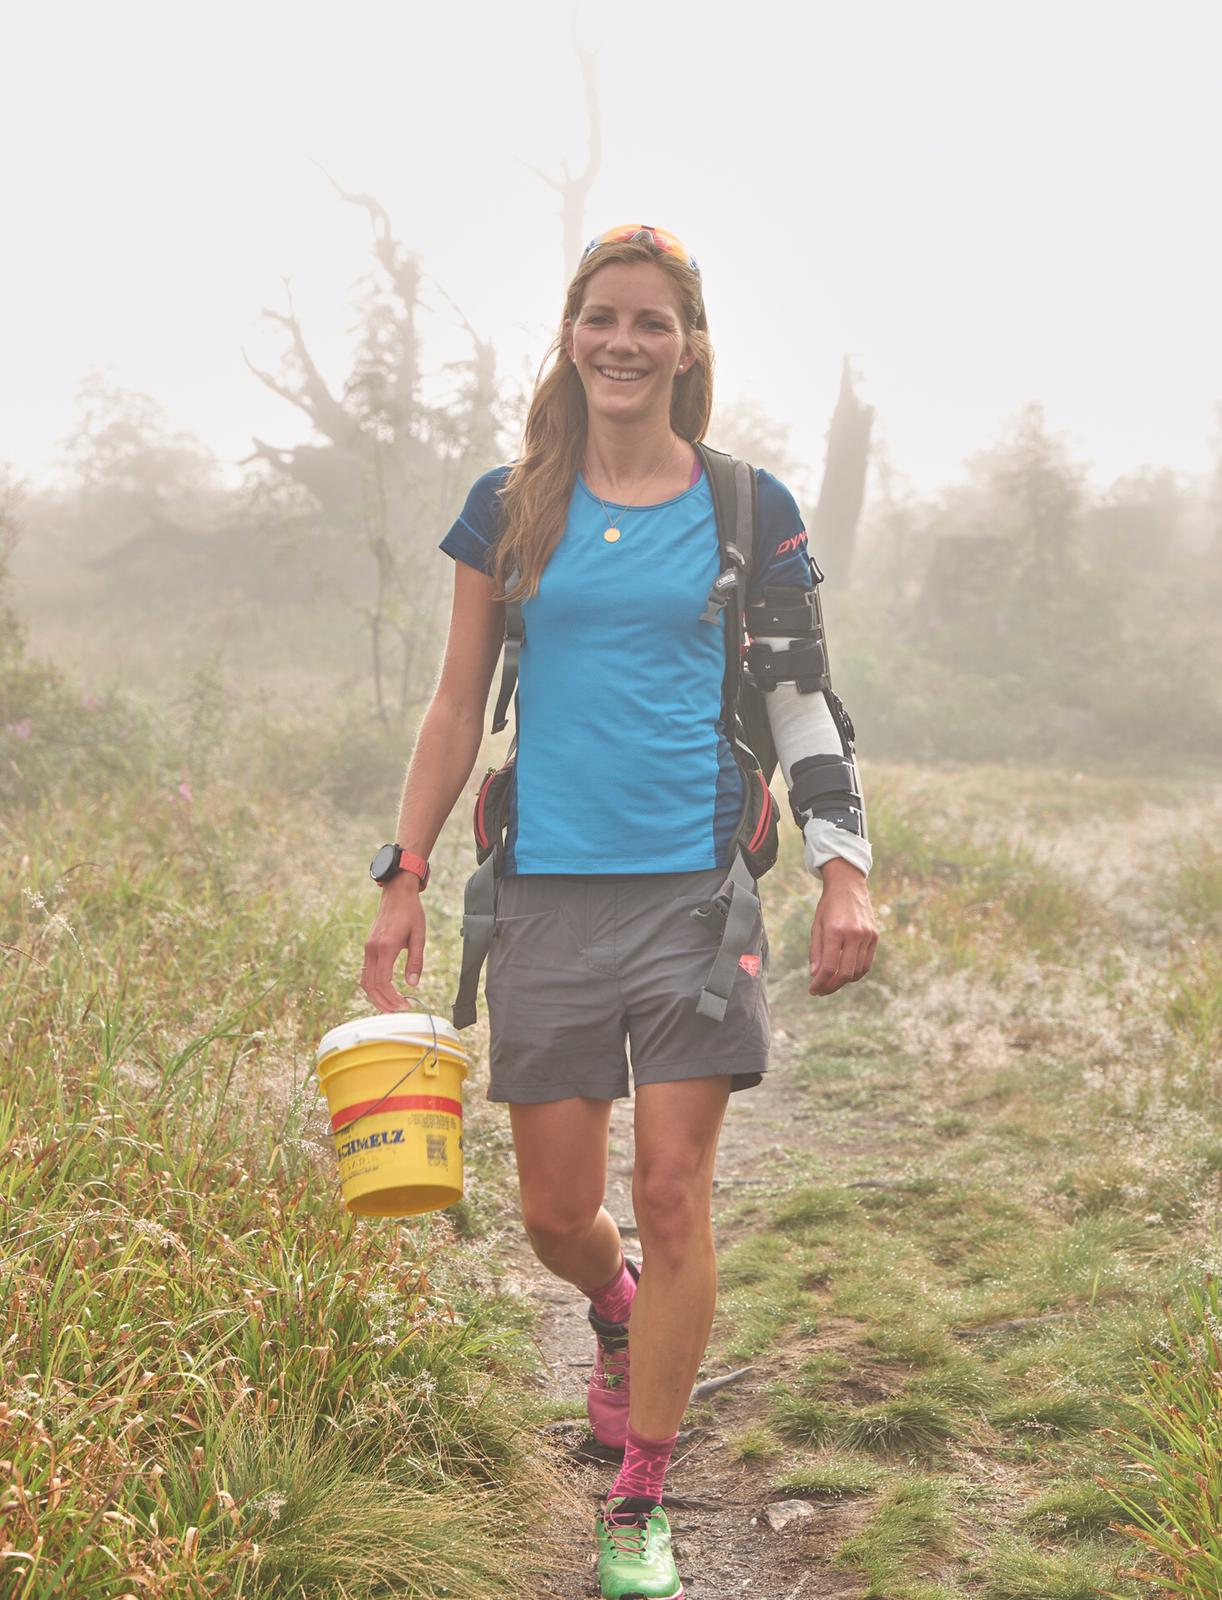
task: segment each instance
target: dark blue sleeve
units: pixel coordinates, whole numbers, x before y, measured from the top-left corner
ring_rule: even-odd
[[[492,554],[501,531],[502,522],[499,492],[507,480],[510,470],[507,464],[486,472],[472,485],[461,512],[438,547],[451,557],[485,573],[491,573]]]
[[[807,591],[813,586],[807,553],[807,535],[801,514],[793,495],[778,479],[763,469],[757,469],[758,547],[755,552],[749,596],[749,604],[759,600],[765,587],[790,585]]]

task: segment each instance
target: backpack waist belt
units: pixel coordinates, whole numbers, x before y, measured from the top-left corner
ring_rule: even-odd
[[[495,857],[490,853],[468,880],[465,888],[462,924],[462,952],[460,980],[452,1011],[452,1023],[458,1029],[475,1024],[479,974],[490,952],[495,932]]]
[[[736,850],[728,875],[721,889],[705,906],[697,908],[689,914],[698,921],[720,916],[724,925],[718,950],[703,986],[697,1004],[697,1014],[719,1023],[724,1019],[741,958],[751,944],[760,909],[758,891],[740,850]]]
[[[776,861],[778,808],[757,767],[746,774],[743,809],[732,845],[731,863],[721,887],[710,900],[690,913],[697,921],[721,920],[722,931],[718,949],[697,1000],[697,1013],[718,1023],[724,1019],[741,958],[750,946],[761,911],[755,880]],[[478,864],[464,889],[460,978],[452,1012],[453,1026],[462,1029],[475,1023],[479,976],[496,936],[496,880],[503,873],[512,761],[500,769],[489,769],[476,799],[473,818]]]
[[[741,959],[751,944],[760,913],[758,891],[741,855],[738,851],[723,886],[709,902],[689,913],[695,920],[721,919],[722,938],[696,1004],[697,1014],[720,1024],[724,1019]],[[490,855],[469,878],[464,893],[461,976],[452,1012],[453,1025],[460,1029],[475,1024],[479,974],[490,952],[496,930],[494,858]]]

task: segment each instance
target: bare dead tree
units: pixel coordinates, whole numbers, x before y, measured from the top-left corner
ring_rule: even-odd
[[[563,177],[557,180],[533,165],[528,167],[562,198],[563,282],[566,287],[578,263],[585,240],[585,211],[587,198],[601,168],[602,150],[601,120],[594,53],[577,46],[576,50],[582,77],[588,124],[588,153],[584,169],[576,175],[569,173],[567,161],[562,162]]]
[[[388,728],[408,712],[417,665],[428,656],[440,598],[438,584],[413,585],[413,572],[436,536],[438,516],[448,509],[454,492],[447,478],[457,460],[478,471],[492,464],[499,430],[495,354],[489,340],[481,339],[465,317],[460,318],[473,346],[470,360],[456,364],[465,376],[458,396],[437,404],[422,400],[422,357],[417,325],[423,269],[417,257],[398,240],[386,208],[372,196],[347,191],[330,179],[340,199],[368,213],[376,266],[367,286],[354,363],[340,395],[333,393],[313,360],[286,283],[287,311],[265,310],[263,316],[287,338],[279,373],[264,371],[246,357],[248,367],[264,385],[307,417],[316,437],[297,446],[279,447],[256,437],[251,457],[307,491],[322,510],[327,532],[345,545],[365,549],[373,568],[372,594],[360,608],[369,640],[373,692],[378,716]]]
[[[825,464],[818,501],[812,523],[812,544],[827,572],[843,583],[851,570],[864,496],[874,409],[861,403],[854,390],[850,362],[844,358],[839,394],[828,431]]]
[[[288,311],[283,313],[264,306],[261,313],[263,318],[285,329],[289,336],[291,353],[285,366],[291,366],[294,382],[282,381],[255,367],[243,351],[248,368],[267,387],[305,413],[317,431],[338,445],[350,444],[357,430],[355,420],[330,392],[308,349],[295,310],[290,282],[286,279],[284,285]]]
[[[243,349],[243,357],[249,370],[264,386],[301,412],[324,443],[310,442],[288,447],[276,446],[256,436],[248,461],[259,460],[308,491],[319,503],[330,525],[343,528],[353,517],[355,488],[359,481],[363,454],[360,418],[331,392],[310,352],[293,303],[290,285],[285,281],[287,312],[264,307],[261,316],[287,333],[288,345],[279,376],[257,367]]]

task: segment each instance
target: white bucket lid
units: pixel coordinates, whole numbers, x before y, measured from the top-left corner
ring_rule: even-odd
[[[325,1057],[366,1043],[393,1041],[415,1044],[425,1043],[432,1044],[435,1038],[439,1045],[447,1045],[465,1057],[458,1031],[445,1019],[428,1013],[405,1011],[396,1013],[385,1013],[354,1019],[339,1025],[325,1034],[318,1047],[317,1061],[321,1062]]]

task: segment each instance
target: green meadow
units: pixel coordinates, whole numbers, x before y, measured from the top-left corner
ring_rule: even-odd
[[[804,1029],[802,960],[809,918],[792,859],[777,888],[794,890],[775,993],[796,1054],[791,1136],[763,1181],[723,1209],[722,1306],[716,1336],[725,1364],[756,1363],[773,1376],[767,1403],[732,1444],[782,1491],[843,1505],[846,1535],[830,1558],[874,1600],[1069,1600],[1162,1592],[1205,1599],[1222,1591],[1222,1322],[1218,1322],[1222,1180],[1222,869],[1219,796],[1209,784],[1184,781],[1178,799],[1152,801],[1138,780],[996,768],[942,773],[889,767],[874,775],[875,900],[885,929],[875,973]]]
[[[490,1596],[534,1593],[545,1559],[536,1535],[541,1501],[563,1506],[567,1492],[530,1425],[532,1354],[521,1299],[502,1299],[474,1206],[414,1223],[356,1223],[342,1213],[313,1070],[314,1046],[326,1027],[365,1008],[355,982],[372,896],[352,867],[363,831],[247,762],[241,737],[225,742],[207,715],[166,724],[117,700],[95,701],[10,646],[1,666],[0,975],[0,1592],[5,1600],[233,1597]],[[185,746],[194,742],[190,781],[182,776]]]
[[[540,1425],[560,1410],[541,1390],[529,1299],[501,1288],[501,1249],[513,1222],[507,1140],[474,1105],[470,1197],[452,1212],[412,1222],[357,1222],[343,1214],[312,1070],[316,1039],[365,1005],[355,982],[373,897],[360,868],[391,780],[378,773],[364,805],[321,781],[318,746],[201,671],[171,717],[81,687],[31,660],[10,628],[0,654],[0,1592],[6,1600],[343,1600],[540,1595],[557,1562],[540,1529],[588,1515]],[[871,980],[817,1007],[803,995],[810,898],[792,835],[765,891],[774,949],[774,1003],[793,1108],[786,1139],[755,1185],[719,1202],[723,1293],[709,1369],[751,1362],[766,1378],[729,1445],[770,1496],[798,1496],[835,1511],[836,1537],[811,1562],[866,1600],[1077,1600],[1096,1595],[1217,1597],[1222,1581],[1222,1438],[1218,1222],[1222,1183],[1222,861],[1217,790],[1193,775],[1153,791],[1144,778],[1018,766],[867,765],[883,941]],[[454,984],[466,817],[459,807],[439,850],[425,1001],[444,1011]]]

